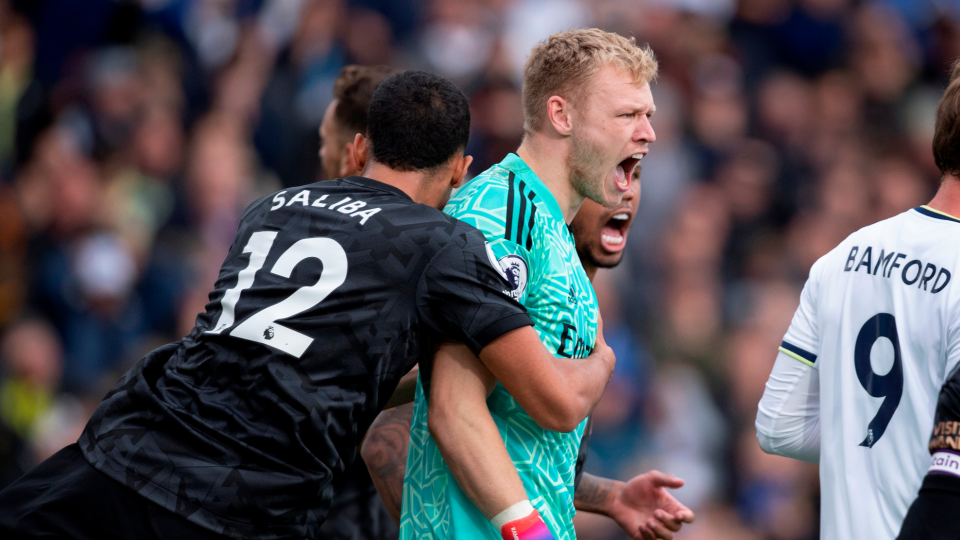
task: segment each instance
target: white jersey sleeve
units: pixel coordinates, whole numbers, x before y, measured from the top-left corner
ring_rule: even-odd
[[[799,307],[795,313],[790,326],[779,348],[780,352],[802,363],[814,368],[818,367],[816,362],[820,349],[820,342],[817,307],[821,273],[826,259],[821,257],[812,267],[807,281],[801,294]]]
[[[755,425],[760,446],[765,452],[819,464],[820,450],[820,399],[819,374],[816,368],[816,360],[819,349],[816,297],[818,293],[819,271],[823,262],[818,261],[813,267],[801,295],[800,305],[795,313],[789,329],[780,349],[760,403]]]
[[[820,463],[820,394],[818,370],[781,352],[778,356],[759,405],[755,426],[759,444],[765,452],[812,463]]]

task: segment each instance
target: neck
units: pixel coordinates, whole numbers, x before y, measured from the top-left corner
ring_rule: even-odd
[[[960,177],[949,175],[944,177],[936,194],[928,205],[931,208],[955,217],[960,217]]]
[[[425,196],[424,186],[428,183],[426,178],[422,171],[415,171],[405,172],[397,171],[374,161],[369,161],[366,165],[361,173],[362,176],[390,185],[399,189],[409,196],[413,201],[424,204],[432,205],[431,201],[423,200]]]
[[[598,268],[588,262],[585,262],[581,257],[581,262],[587,276],[592,283],[597,272]]]
[[[525,134],[522,144],[516,152],[546,186],[556,199],[562,211],[567,224],[571,223],[585,198],[575,190],[570,180],[570,173],[568,163],[570,149],[569,138],[560,137],[538,132]]]

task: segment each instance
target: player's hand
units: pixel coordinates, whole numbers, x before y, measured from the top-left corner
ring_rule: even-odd
[[[598,313],[598,322],[596,336],[592,354],[596,354],[601,355],[607,365],[608,366],[612,377],[612,372],[615,366],[616,358],[612,348],[607,345],[604,339],[603,332],[603,323],[602,318]]]
[[[633,540],[647,540],[658,539],[671,540],[675,532],[679,531],[683,523],[692,523],[696,517],[692,511],[680,503],[668,492],[667,488],[675,489],[684,486],[684,481],[672,475],[655,471],[651,471],[635,477],[626,483],[615,498],[609,514]]]

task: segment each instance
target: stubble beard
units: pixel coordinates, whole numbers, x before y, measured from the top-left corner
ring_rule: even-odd
[[[606,173],[601,171],[602,164],[597,156],[603,153],[598,146],[580,135],[578,131],[574,130],[571,136],[571,152],[567,159],[567,165],[570,183],[576,192],[581,196],[592,200],[605,207],[610,208],[620,201],[608,203],[604,195],[604,183],[606,179]]]

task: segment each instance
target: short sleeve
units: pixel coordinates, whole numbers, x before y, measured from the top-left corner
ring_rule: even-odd
[[[939,394],[935,415],[934,428],[929,445],[929,449],[931,453],[941,450],[947,450],[960,451],[960,370],[954,370],[944,383]]]
[[[819,278],[824,259],[821,258],[813,265],[800,297],[800,304],[794,315],[789,328],[779,349],[783,353],[792,358],[817,369],[817,357],[819,353],[819,329],[817,320],[817,298],[819,286]]]
[[[422,321],[440,337],[465,343],[476,355],[492,341],[510,331],[533,323],[523,306],[509,295],[511,286],[502,273],[494,267],[495,259],[482,234],[475,229],[464,227],[464,233],[455,240],[450,242],[436,253],[428,264],[418,286],[417,297],[418,310]]]
[[[960,369],[960,306],[960,300],[955,297],[947,304],[954,307],[948,316],[948,327],[946,331],[945,356],[944,372],[949,375]]]

